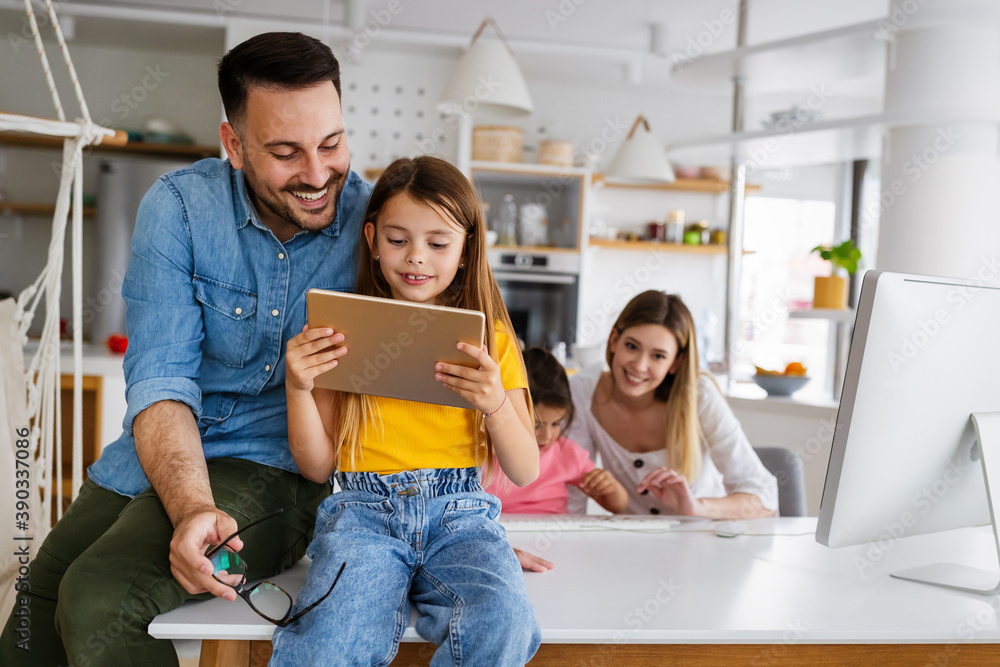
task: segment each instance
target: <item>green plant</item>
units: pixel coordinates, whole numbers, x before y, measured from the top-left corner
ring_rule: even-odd
[[[853,274],[857,271],[861,253],[852,240],[850,239],[837,246],[828,246],[820,245],[813,248],[811,252],[819,252],[821,259],[830,261],[833,266],[833,275],[836,275],[836,271],[837,267],[843,268],[849,275]]]

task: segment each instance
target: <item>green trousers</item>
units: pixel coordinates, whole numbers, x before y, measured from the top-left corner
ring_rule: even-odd
[[[174,529],[160,501],[152,488],[132,500],[86,481],[73,504],[45,539],[29,566],[30,593],[20,594],[0,639],[0,665],[41,667],[174,666],[179,662],[171,642],[152,638],[145,631],[153,618],[194,599],[210,599],[212,594],[191,595],[171,575],[168,552]],[[241,459],[226,458],[207,462],[215,503],[241,526],[280,506],[286,511],[240,534],[244,544],[241,554],[248,566],[248,580],[272,576],[297,563],[311,542],[317,506],[331,491],[329,484],[316,484],[294,474]],[[239,598],[231,604],[247,604]]]

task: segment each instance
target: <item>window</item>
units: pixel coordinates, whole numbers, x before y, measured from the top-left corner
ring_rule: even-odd
[[[744,225],[744,249],[753,253],[744,256],[741,284],[740,335],[734,356],[736,378],[753,376],[755,366],[782,371],[788,363],[795,361],[805,364],[811,381],[800,395],[829,395],[830,376],[829,361],[832,324],[825,320],[789,320],[788,311],[811,308],[814,276],[830,274],[829,264],[810,251],[817,245],[832,243],[835,233],[836,205],[831,201],[803,200],[750,196],[746,199]]]

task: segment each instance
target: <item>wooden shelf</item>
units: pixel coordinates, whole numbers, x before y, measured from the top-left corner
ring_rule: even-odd
[[[629,241],[591,238],[589,242],[589,246],[615,249],[634,250],[641,250],[667,253],[713,255],[726,255],[728,250],[727,245],[694,245],[644,241]],[[755,251],[744,250],[742,254],[747,255],[754,254]]]
[[[215,146],[172,144],[159,144],[139,142],[135,142],[120,146],[99,144],[89,147],[84,151],[124,153],[128,154],[165,157],[188,157],[193,158],[216,157],[220,156],[220,148]],[[63,138],[47,137],[6,131],[0,133],[0,144],[11,146],[34,148],[63,148]]]
[[[630,241],[603,239],[590,239],[589,245],[596,247],[632,250],[641,250],[671,253],[715,255],[725,255],[727,251],[726,245],[690,245],[642,241]]]
[[[490,162],[473,160],[470,164],[470,168],[474,172],[478,170],[482,171],[501,172],[515,174],[537,176],[549,176],[569,178],[583,177],[590,174],[590,170],[580,167],[560,166],[532,163]]]
[[[713,194],[721,194],[729,191],[730,185],[728,181],[709,179],[678,179],[672,183],[652,184],[631,184],[607,182],[603,173],[595,173],[592,177],[593,186],[600,187],[649,190],[680,191]],[[745,187],[747,192],[759,191],[762,186],[749,184]]]
[[[33,203],[27,203],[0,201],[0,215],[13,214],[40,217],[47,217],[51,218],[55,212],[55,204]],[[86,219],[95,217],[95,206],[83,206],[83,217]]]
[[[534,252],[557,253],[570,253],[574,254],[579,253],[579,248],[563,248],[551,246],[521,246],[499,245],[487,246],[487,250],[491,251],[495,250],[505,252]]]

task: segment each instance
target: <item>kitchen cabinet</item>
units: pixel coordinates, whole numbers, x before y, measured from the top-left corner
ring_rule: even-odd
[[[120,435],[123,421],[127,410],[125,395],[126,386],[123,367],[123,355],[110,352],[104,345],[83,344],[81,385],[83,402],[82,419],[83,470],[85,480],[87,467],[97,459],[105,446]],[[72,373],[73,363],[72,345],[67,341],[63,341],[60,352],[60,366],[63,373],[60,378],[62,465],[59,469],[53,460],[53,481],[63,493],[63,509],[67,508],[74,491],[72,479],[73,396],[74,378]],[[24,348],[26,366],[38,349],[38,341],[29,341]],[[55,501],[53,500],[53,521],[55,521]]]
[[[517,335],[527,346],[538,345],[554,349],[561,343],[573,345],[579,324],[580,278],[583,268],[581,246],[585,241],[584,233],[591,172],[585,169],[557,167],[544,165],[478,162],[471,162],[472,180],[482,201],[488,205],[488,223],[495,220],[507,194],[512,194],[520,216],[524,206],[534,210],[538,227],[544,225],[544,230],[535,230],[534,236],[546,239],[547,243],[525,246],[493,245],[488,250],[489,261]]]

